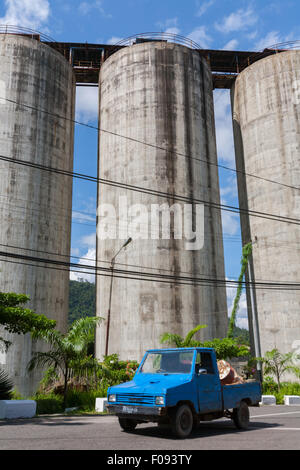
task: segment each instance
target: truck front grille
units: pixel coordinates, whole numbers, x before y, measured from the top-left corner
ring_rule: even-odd
[[[127,404],[132,404],[139,405],[137,404],[148,405],[155,405],[155,396],[150,395],[134,394],[117,394],[116,400],[118,403]]]

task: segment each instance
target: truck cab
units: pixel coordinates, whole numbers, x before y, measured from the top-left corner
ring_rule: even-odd
[[[257,406],[261,398],[261,388],[259,382],[250,382],[228,385],[221,385],[215,351],[210,348],[169,348],[150,350],[146,352],[132,381],[110,387],[107,393],[108,402],[107,406],[108,412],[118,415],[120,426],[126,431],[132,431],[138,424],[146,422],[153,422],[170,425],[174,434],[178,437],[187,437],[199,421],[206,421],[223,417],[231,418],[239,429],[247,429],[249,422],[249,411],[248,406]]]

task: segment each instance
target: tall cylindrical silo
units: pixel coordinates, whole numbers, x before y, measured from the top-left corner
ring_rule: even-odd
[[[101,67],[99,82],[99,177],[107,180],[133,185],[137,191],[100,183],[98,191],[97,262],[99,268],[109,268],[111,261],[130,235],[134,240],[115,259],[114,270],[97,276],[97,314],[105,319],[98,329],[96,340],[97,358],[105,355],[108,309],[110,313],[108,354],[117,353],[123,359],[140,359],[146,349],[162,346],[160,338],[166,332],[184,335],[198,324],[207,324],[198,338],[222,337],[226,333],[227,311],[225,287],[213,284],[197,285],[181,285],[176,276],[184,276],[193,280],[201,278],[224,279],[224,260],[220,211],[212,208],[210,204],[220,202],[216,149],[211,73],[208,64],[193,50],[178,44],[151,41],[126,47],[110,56]],[[188,246],[187,242],[191,240],[184,214],[193,199],[194,231],[198,233],[198,245]],[[144,188],[169,194],[161,196],[142,193]],[[170,231],[159,231],[170,216]],[[130,271],[127,279],[121,278],[120,268]],[[176,195],[188,197],[186,204],[177,200]],[[141,277],[141,272],[154,275],[154,279]],[[196,201],[206,201],[202,221],[201,203]],[[203,247],[201,242],[202,226],[204,231]],[[196,213],[199,208],[199,216],[197,225]],[[164,277],[171,276],[171,283]],[[160,283],[157,275],[163,276]]]
[[[0,155],[11,158],[55,168],[72,171],[73,167],[73,130],[75,82],[72,68],[62,55],[41,42],[22,35],[0,34]],[[72,178],[18,164],[12,160],[8,162],[0,159],[0,244],[1,251],[33,257],[68,261],[70,245],[72,190]],[[0,291],[5,292],[13,292],[29,295],[31,300],[26,305],[37,313],[56,320],[58,329],[65,332],[67,325],[69,272],[50,268],[44,263],[14,259],[2,256],[0,260]],[[33,350],[41,348],[40,344],[32,344],[30,334],[24,335],[6,335],[13,343],[6,354],[1,354],[1,365],[8,370],[18,391],[23,395],[27,396],[33,393],[40,378],[40,372],[28,374],[26,367]]]
[[[238,173],[240,208],[299,219],[300,207],[300,177],[300,51],[287,51],[260,60],[247,68],[239,74],[232,92],[233,114],[237,169],[242,171]],[[255,280],[278,283],[299,283],[300,245],[300,225],[244,215],[242,217],[242,233],[244,242],[253,241],[253,264]],[[300,343],[300,290],[286,290],[282,287],[274,290],[263,289],[256,287],[256,301],[259,331],[262,354],[276,347],[283,353],[295,350]],[[274,184],[266,180],[272,180],[282,184]],[[254,178],[252,174],[265,179]]]

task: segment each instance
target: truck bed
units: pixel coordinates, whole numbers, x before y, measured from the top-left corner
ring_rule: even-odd
[[[249,406],[258,404],[261,398],[261,387],[259,382],[247,382],[240,384],[222,385],[222,391],[224,403],[224,409],[228,409],[237,408],[241,400],[246,400]]]

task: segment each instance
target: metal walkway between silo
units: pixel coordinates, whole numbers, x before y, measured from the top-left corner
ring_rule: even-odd
[[[55,49],[63,55],[70,63],[73,67],[75,73],[77,85],[98,85],[98,78],[101,65],[112,53],[126,46],[119,46],[103,44],[51,42],[45,41],[45,44]],[[281,52],[280,50],[266,49],[262,52],[244,51],[231,51],[200,49],[196,49],[199,54],[206,59],[211,68],[214,88],[226,89],[230,89],[237,75],[248,66],[260,59]]]

